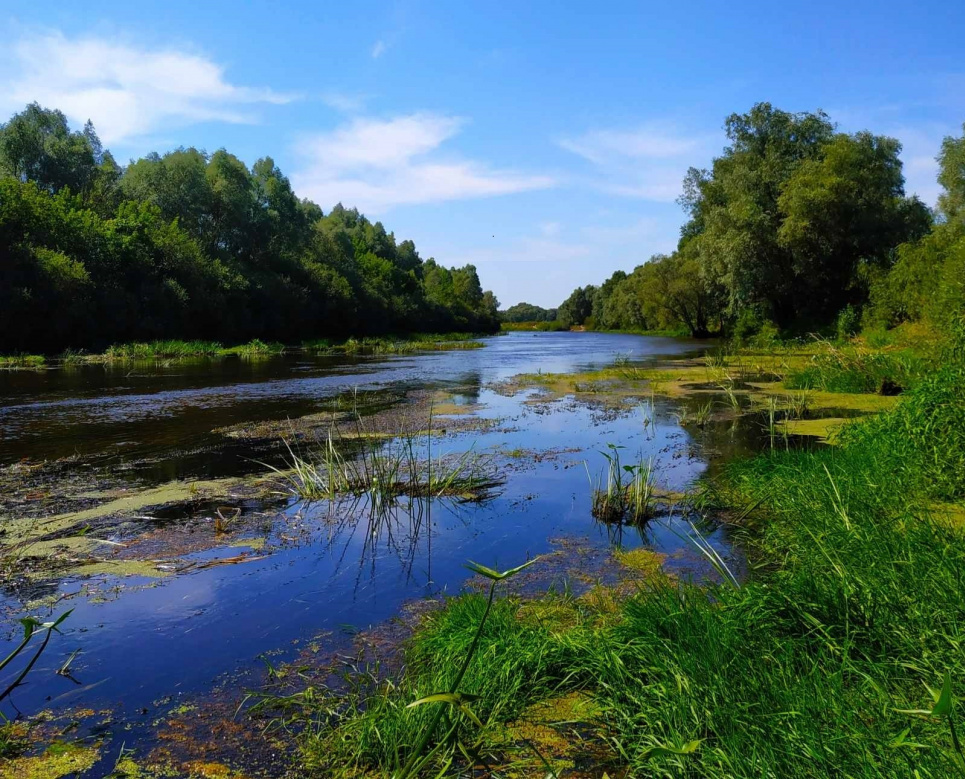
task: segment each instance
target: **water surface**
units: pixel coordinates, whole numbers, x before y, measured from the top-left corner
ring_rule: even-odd
[[[247,684],[258,685],[259,655],[270,652],[276,663],[310,640],[332,640],[390,619],[411,599],[460,591],[468,575],[462,565],[469,559],[504,568],[559,548],[559,538],[577,539],[587,548],[646,545],[668,555],[667,566],[683,576],[707,571],[685,540],[686,518],[664,514],[644,529],[618,533],[592,520],[588,474],[602,469],[608,444],[618,445],[627,462],[653,457],[660,488],[682,491],[706,469],[708,457],[697,434],[679,425],[676,404],[665,400],[635,402],[623,410],[589,405],[571,397],[536,404],[537,389],[507,395],[497,384],[521,373],[580,371],[609,365],[618,354],[640,359],[691,353],[706,347],[695,341],[605,334],[517,333],[488,339],[483,349],[364,359],[320,358],[298,354],[253,361],[234,358],[122,369],[106,366],[0,375],[0,463],[76,455],[118,468],[133,464],[141,482],[233,474],[261,468],[241,443],[214,431],[235,423],[292,418],[326,409],[334,396],[355,389],[405,392],[427,387],[448,389],[456,403],[471,404],[475,414],[494,421],[491,427],[450,435],[433,445],[452,453],[471,450],[491,456],[506,482],[493,499],[477,505],[437,500],[402,506],[373,524],[364,501],[356,506],[248,501],[238,504],[247,515],[264,513],[256,559],[243,564],[207,567],[160,579],[73,577],[51,582],[43,595],[63,601],[41,613],[75,610],[30,676],[30,683],[17,690],[7,713],[78,707],[113,710],[123,732],[111,744],[144,749],[153,741],[152,722],[179,702],[199,697],[235,672],[247,672]],[[738,429],[713,429],[712,442],[754,447]],[[186,554],[185,561],[199,563],[239,552],[246,540],[236,549],[220,548]],[[7,591],[1,604],[10,618],[25,611],[21,591]],[[53,673],[71,652],[79,649],[72,680]],[[724,556],[739,566],[720,528],[708,536]],[[158,510],[153,519],[160,526],[192,519]],[[14,644],[14,630],[0,636],[0,657]],[[210,514],[210,505],[185,510]]]

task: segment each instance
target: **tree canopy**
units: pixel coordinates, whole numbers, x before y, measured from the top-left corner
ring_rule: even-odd
[[[868,299],[871,280],[893,266],[901,245],[926,236],[932,224],[932,213],[915,197],[905,196],[898,141],[868,132],[840,133],[824,112],[789,113],[762,102],[744,114],[733,114],[724,121],[729,144],[707,170],[689,169],[679,201],[688,216],[676,251],[668,256],[658,255],[628,275],[619,272],[597,289],[577,289],[564,305],[583,312],[577,302],[590,293],[595,326],[622,329],[685,329],[697,336],[723,330],[743,316],[772,321],[785,330],[819,329],[832,321],[845,307],[862,307]],[[944,186],[943,213],[958,213],[965,198],[965,188],[957,189],[965,163],[965,152],[955,139],[946,139],[942,151]]]
[[[298,198],[270,156],[259,159],[251,168],[223,148],[211,154],[190,147],[146,156],[122,170],[102,147],[90,122],[82,132],[71,131],[64,114],[32,104],[0,128],[0,351],[99,348],[112,342],[160,338],[199,338],[236,341],[258,338],[293,342],[325,336],[395,332],[462,330],[489,331],[498,327],[496,298],[483,290],[474,266],[448,269],[431,259],[423,261],[412,241],[399,241],[381,224],[339,204],[326,215],[316,204]]]

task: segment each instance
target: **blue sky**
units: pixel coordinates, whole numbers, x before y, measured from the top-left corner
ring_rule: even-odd
[[[908,187],[932,204],[937,194],[934,157],[944,134],[960,134],[965,117],[965,3],[955,2],[672,2],[547,3],[313,2],[8,2],[0,0],[0,112],[6,117],[32,99],[64,111],[78,125],[89,117],[119,161],[182,145],[214,150],[223,146],[249,163],[269,154],[290,177],[297,192],[327,209],[340,200],[380,220],[401,239],[412,238],[422,254],[450,265],[472,262],[505,306],[524,300],[555,306],[576,286],[596,282],[674,247],[683,215],[674,201],[687,166],[705,167],[725,143],[721,128],[726,115],[765,100],[789,111],[823,109],[847,131],[870,129],[902,140]]]

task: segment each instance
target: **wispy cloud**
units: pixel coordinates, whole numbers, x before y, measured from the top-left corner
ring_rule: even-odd
[[[289,103],[294,97],[267,89],[235,85],[225,78],[224,68],[203,55],[175,48],[149,49],[96,37],[68,37],[57,31],[25,35],[12,43],[0,61],[0,107],[7,111],[18,110],[33,101],[62,110],[72,121],[81,122],[91,119],[104,143],[122,143],[157,131],[207,121],[250,123],[257,121],[256,105]]]
[[[477,248],[467,252],[450,251],[457,263],[470,262],[475,264],[494,263],[528,263],[594,260],[594,271],[599,275],[597,264],[602,257],[621,264],[628,270],[645,261],[651,254],[670,251],[675,247],[676,237],[673,227],[668,233],[666,224],[658,219],[645,217],[624,223],[613,224],[585,225],[573,230],[566,230],[559,221],[541,222],[535,226],[535,232],[502,241],[500,245],[490,248]]]
[[[322,102],[331,108],[342,113],[349,114],[357,114],[364,110],[370,96],[365,94],[356,94],[338,91],[329,91],[324,93],[321,97]]]
[[[387,44],[382,40],[378,40],[373,46],[371,52],[371,56],[373,59],[377,59],[382,56],[385,52],[387,48]]]
[[[581,157],[593,165],[590,184],[607,193],[622,196],[664,202],[672,201],[679,195],[683,178],[689,166],[707,164],[713,152],[721,146],[719,140],[709,136],[684,133],[671,126],[649,123],[630,129],[596,129],[577,136],[561,138],[557,143],[560,147]]]
[[[300,195],[311,198],[326,208],[340,201],[373,213],[383,212],[394,206],[493,196],[549,187],[555,183],[551,177],[494,168],[477,161],[438,156],[438,147],[458,133],[465,123],[462,118],[430,113],[417,113],[390,119],[357,118],[335,130],[303,138],[297,150],[305,161],[304,167],[291,178]]]

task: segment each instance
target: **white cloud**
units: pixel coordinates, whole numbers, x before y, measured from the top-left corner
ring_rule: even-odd
[[[646,125],[633,131],[609,130],[594,130],[575,138],[559,140],[559,146],[598,164],[607,164],[615,158],[658,159],[675,158],[692,152],[700,145],[696,139],[679,136],[668,130],[651,125]]]
[[[472,160],[436,158],[437,148],[458,133],[465,122],[460,118],[428,113],[418,113],[386,120],[358,118],[332,131],[307,137],[300,143],[298,151],[306,161],[305,167],[292,176],[293,184],[300,194],[327,208],[339,201],[356,206],[369,213],[378,213],[397,205],[425,203],[508,194],[553,186],[554,181],[549,177],[492,168]]]
[[[226,80],[223,67],[200,54],[172,48],[148,49],[96,37],[69,38],[58,31],[24,36],[17,40],[0,60],[0,105],[7,111],[19,110],[30,101],[61,110],[73,121],[81,123],[91,118],[104,144],[123,143],[160,130],[207,121],[250,123],[257,121],[255,105],[288,103],[294,97],[263,89],[235,85]]]
[[[377,59],[383,55],[387,48],[387,44],[382,40],[378,40],[374,45],[371,51],[371,55],[373,59]]]
[[[944,136],[954,133],[954,127],[937,124],[924,124],[918,127],[893,126],[886,129],[882,133],[897,138],[902,144],[902,159],[906,193],[918,195],[923,202],[930,206],[935,206],[942,189],[937,180],[939,169],[937,158]]]
[[[355,94],[337,91],[330,91],[323,94],[321,97],[323,103],[337,111],[348,114],[356,114],[362,111],[370,96],[363,94]]]
[[[633,129],[599,129],[589,131],[579,136],[564,138],[557,142],[560,147],[581,157],[593,164],[595,172],[589,183],[596,188],[610,194],[661,202],[671,202],[680,194],[681,184],[688,167],[707,163],[720,144],[712,136],[699,136],[683,133],[670,126],[648,123]]]
[[[602,259],[615,261],[628,271],[645,260],[652,254],[672,251],[676,244],[676,236],[672,230],[668,233],[666,224],[659,219],[646,217],[629,222],[604,225],[585,225],[574,231],[567,240],[560,237],[565,228],[558,222],[544,222],[536,225],[538,234],[523,235],[495,248],[474,249],[467,252],[450,251],[456,264],[515,263],[529,263],[592,260],[597,263]]]

